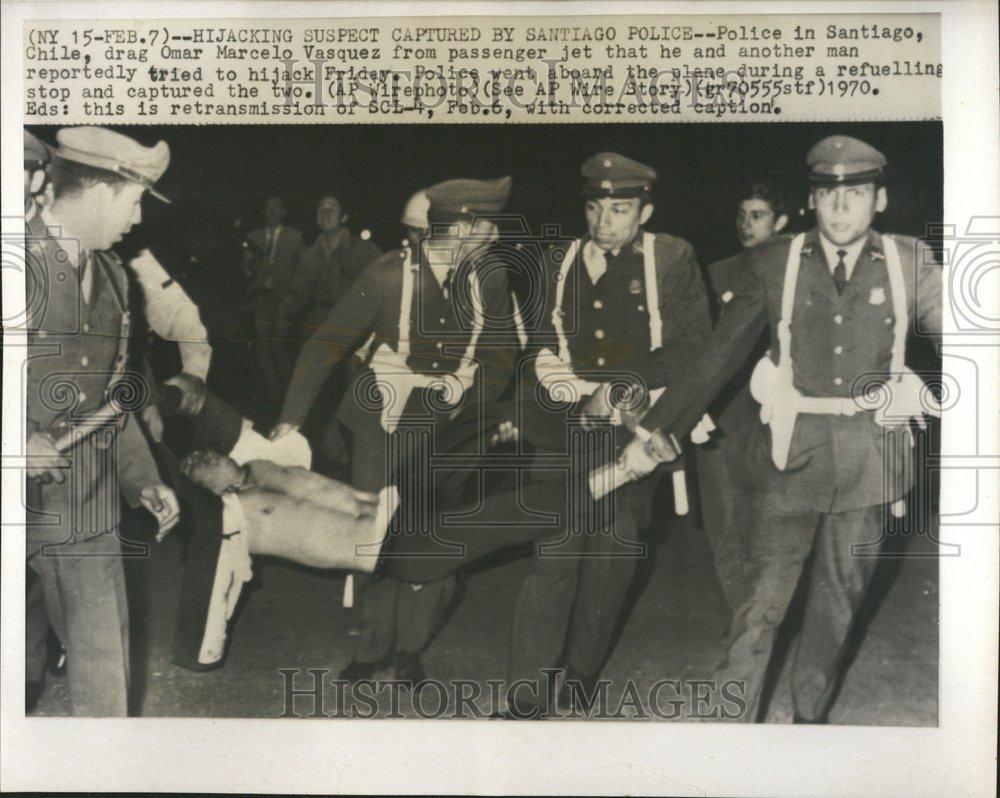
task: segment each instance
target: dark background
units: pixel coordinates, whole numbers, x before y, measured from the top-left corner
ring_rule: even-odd
[[[181,270],[192,251],[206,265],[236,237],[261,224],[263,199],[273,192],[283,197],[289,210],[288,223],[301,229],[310,242],[316,233],[314,213],[319,192],[333,188],[352,207],[350,227],[369,230],[382,249],[397,247],[404,233],[398,221],[404,203],[414,191],[450,178],[513,176],[513,189],[507,211],[524,215],[532,232],[540,232],[542,224],[558,224],[567,235],[579,234],[583,225],[580,164],[596,151],[613,150],[648,164],[659,172],[651,230],[673,233],[691,241],[703,265],[740,250],[734,231],[734,205],[747,184],[766,178],[786,184],[797,212],[806,202],[806,152],[820,138],[836,133],[857,136],[883,151],[888,159],[889,208],[876,227],[898,233],[923,236],[928,224],[941,221],[943,185],[941,122],[884,123],[678,124],[296,125],[127,127],[117,128],[149,145],[162,138],[171,145],[171,165],[159,185],[175,202],[169,207],[148,198],[144,203],[145,222],[126,244],[151,243],[164,262]],[[792,230],[810,226],[811,213],[792,219]],[[40,127],[32,130],[51,143],[56,129]]]

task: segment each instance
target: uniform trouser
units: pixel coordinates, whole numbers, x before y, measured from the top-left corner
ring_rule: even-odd
[[[745,463],[743,455],[736,447],[726,443],[717,442],[713,445],[697,447],[697,473],[703,530],[710,548],[723,595],[732,611],[740,607],[745,597],[747,557],[746,552],[750,513],[750,491],[746,484]]]
[[[509,685],[525,679],[535,683],[539,701],[544,705],[546,678],[543,670],[555,667],[568,641],[567,666],[585,676],[597,676],[603,664],[638,563],[646,554],[646,547],[638,542],[639,534],[648,524],[652,497],[657,481],[654,476],[624,486],[614,493],[614,516],[608,525],[586,532],[575,529],[537,547],[533,563],[518,593],[512,630],[508,671]]]
[[[103,717],[126,715],[129,666],[129,624],[120,542],[114,531],[50,550],[29,543],[28,565],[38,574],[44,596],[47,618],[67,650],[67,674],[72,715]]]
[[[884,507],[878,505],[839,513],[822,513],[814,511],[780,512],[755,508],[752,515],[748,596],[736,614],[730,637],[726,663],[715,675],[716,685],[732,680],[742,684],[747,710],[739,719],[748,723],[755,720],[760,709],[761,693],[777,630],[785,616],[810,551],[814,551],[804,614],[792,666],[792,692],[796,714],[806,720],[823,720],[830,706],[852,622],[869,586],[878,558],[854,555],[853,546],[880,540]]]
[[[426,646],[440,622],[456,588],[456,577],[450,574],[440,579],[414,584],[387,577],[375,577],[361,580],[358,600],[360,615],[360,633],[354,656],[355,661],[365,663],[382,661],[395,652],[417,654]],[[427,442],[418,435],[407,442],[405,429],[400,429],[395,438],[399,455],[410,467],[391,464],[387,455],[388,438],[378,423],[378,417],[373,414],[370,430],[355,430],[352,452],[352,485],[361,490],[378,490],[390,480],[406,483],[408,474],[415,482],[426,477],[427,471],[416,449]],[[414,484],[399,484],[402,502],[412,501],[420,489]]]

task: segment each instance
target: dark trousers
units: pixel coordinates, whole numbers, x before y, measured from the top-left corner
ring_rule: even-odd
[[[535,683],[539,702],[544,703],[545,677],[543,671],[556,666],[563,651],[568,645],[566,665],[584,676],[596,676],[603,665],[638,563],[647,553],[645,545],[638,542],[640,533],[649,523],[652,498],[657,482],[656,475],[624,486],[613,494],[613,511],[605,524],[602,519],[608,500],[591,504],[592,517],[599,520],[595,530],[583,529],[568,508],[570,525],[556,537],[536,547],[534,562],[518,593],[511,636],[508,676],[510,685],[524,679]]]
[[[697,447],[697,471],[702,527],[710,548],[721,588],[728,605],[733,612],[742,605],[746,591],[747,542],[751,510],[751,494],[748,486],[744,456],[736,447],[728,443],[716,442],[705,446]]]
[[[67,650],[67,675],[72,714],[77,716],[106,717],[126,715],[129,666],[129,622],[119,538],[112,532],[62,546],[52,555],[29,544],[28,564],[37,574],[43,591],[46,617]]]
[[[260,290],[252,301],[252,308],[254,333],[253,350],[263,382],[267,401],[275,403],[280,401],[290,374],[291,361],[287,327],[280,314],[280,296],[272,290]]]
[[[26,591],[25,614],[26,621],[25,676],[26,682],[41,682],[44,677],[47,660],[47,645],[49,625],[45,607],[45,597],[41,578],[30,566],[26,571]]]
[[[856,556],[852,547],[880,540],[884,507],[878,505],[839,513],[822,513],[815,511],[778,512],[754,507],[752,515],[748,596],[737,612],[729,639],[726,664],[714,675],[717,684],[732,680],[742,683],[747,710],[739,720],[752,723],[760,710],[761,691],[778,628],[784,617],[811,550],[814,554],[804,614],[792,665],[792,691],[796,714],[807,720],[823,720],[829,709],[851,626],[869,585],[877,563],[867,546],[866,556]]]

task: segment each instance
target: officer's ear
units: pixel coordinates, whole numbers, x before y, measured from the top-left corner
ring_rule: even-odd
[[[650,203],[647,203],[641,207],[639,221],[640,225],[644,225],[650,218],[654,210],[654,206]]]
[[[774,224],[774,233],[779,233],[788,225],[789,219],[786,214],[782,214],[778,216]]]
[[[877,189],[875,209],[877,213],[881,213],[887,208],[888,202],[887,192],[885,186],[881,186]]]

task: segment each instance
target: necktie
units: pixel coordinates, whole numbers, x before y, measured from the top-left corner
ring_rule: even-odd
[[[442,288],[443,294],[446,299],[450,298],[450,291],[454,269],[455,268],[449,268],[442,283]]]
[[[848,281],[846,265],[844,258],[847,253],[844,249],[837,250],[838,260],[833,272],[833,278],[838,294],[842,293]]]

